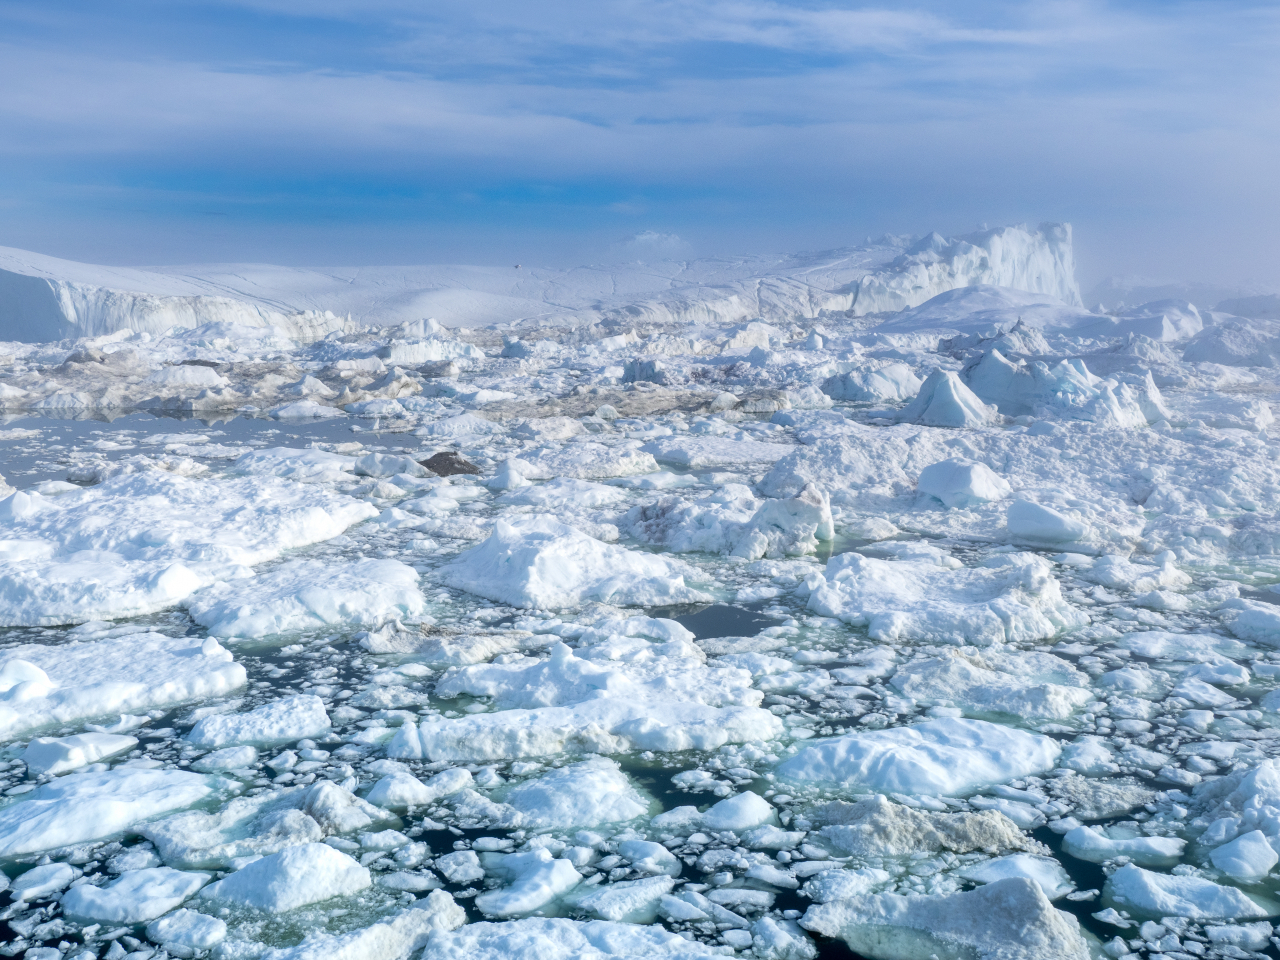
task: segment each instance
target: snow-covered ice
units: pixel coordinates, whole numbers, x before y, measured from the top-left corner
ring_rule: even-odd
[[[16,956],[243,960],[725,956],[814,960],[847,947],[866,957],[1196,956],[1224,960],[1267,950],[1280,906],[1280,468],[1273,435],[1280,334],[1271,299],[1084,307],[1074,278],[1070,228],[1045,225],[882,241],[831,253],[565,270],[442,267],[313,272],[250,267],[131,271],[0,251],[0,357],[0,854],[6,873],[0,904]]]

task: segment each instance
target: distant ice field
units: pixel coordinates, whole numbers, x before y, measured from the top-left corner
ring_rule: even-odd
[[[1270,322],[1165,301],[1098,314],[1046,291],[1075,289],[1065,258],[1027,256],[999,277],[986,241],[898,243],[905,259],[861,285],[900,304],[869,316],[848,304],[743,317],[645,310],[552,324],[499,318],[460,332],[417,317],[397,326],[305,331],[217,322],[0,347],[0,952],[35,960],[226,960],[683,957],[1045,958],[1273,956],[1280,895],[1280,465],[1274,432],[1279,334]]]

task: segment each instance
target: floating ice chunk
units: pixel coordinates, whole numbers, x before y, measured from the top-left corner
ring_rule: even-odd
[[[34,867],[17,877],[12,883],[11,891],[14,899],[19,902],[40,900],[51,896],[66,888],[79,876],[79,872],[69,864],[61,863],[52,863]]]
[[[674,887],[675,880],[667,876],[656,876],[643,879],[600,885],[576,892],[569,898],[574,908],[598,919],[637,924],[651,923],[655,920],[662,897],[669,894]]]
[[[1150,867],[1169,867],[1181,858],[1186,844],[1184,840],[1170,837],[1148,837],[1128,828],[1079,826],[1067,832],[1063,837],[1063,851],[1078,859],[1098,863],[1124,856],[1141,866]]]
[[[816,552],[818,548],[818,541],[831,541],[834,537],[834,527],[829,498],[826,492],[814,484],[807,484],[796,498],[768,500],[758,508],[737,540],[732,551],[734,555],[754,560],[763,557],[799,556]]]
[[[677,957],[681,960],[704,960],[721,955],[717,948],[685,939],[661,927],[596,920],[583,922],[566,919],[529,918],[505,923],[487,922],[466,924],[449,933],[437,933],[430,940],[420,960],[605,960],[611,958]]]
[[[1185,699],[1202,706],[1213,707],[1223,707],[1234,701],[1234,697],[1201,680],[1193,678],[1185,678],[1172,689],[1171,695]]]
[[[499,502],[505,504],[535,506],[549,509],[572,508],[592,508],[610,505],[625,499],[625,495],[617,487],[585,480],[561,477],[536,486],[523,485],[499,498]]]
[[[876,868],[861,868],[853,870],[835,869],[823,871],[804,884],[801,893],[816,903],[825,903],[871,893],[891,883],[893,878],[889,872]]]
[[[199,592],[186,602],[193,619],[208,629],[211,635],[224,638],[254,638],[315,630],[350,624],[373,629],[388,621],[418,617],[427,605],[417,585],[419,577],[414,569],[394,559],[362,559],[354,562],[333,565],[314,560],[294,560],[252,578],[219,583]]]
[[[1244,599],[1233,599],[1224,603],[1220,609],[1220,613],[1226,626],[1233,634],[1241,639],[1265,644],[1274,647],[1280,647],[1280,606]]]
[[[1226,657],[1240,658],[1248,651],[1245,645],[1229,638],[1211,634],[1176,634],[1163,631],[1146,631],[1127,635],[1116,641],[1115,645],[1138,655],[1156,660],[1170,660],[1204,662],[1216,662]]]
[[[1034,543],[1064,543],[1082,540],[1089,535],[1089,526],[1082,520],[1066,516],[1048,507],[1019,498],[1009,505],[1006,515],[1006,522],[1009,535],[1016,540]]]
[[[770,712],[756,707],[715,707],[697,703],[666,701],[635,702],[623,699],[607,698],[590,700],[571,706],[505,710],[495,713],[421,724],[419,731],[422,755],[431,759],[469,762],[549,756],[569,751],[615,754],[635,750],[676,751],[695,749],[712,750],[729,743],[768,741],[782,734],[782,722]]]
[[[503,432],[503,427],[486,418],[472,413],[465,413],[436,421],[418,429],[416,435],[438,439],[454,439],[466,437],[484,436]]]
[[[1168,916],[1186,917],[1193,920],[1230,919],[1255,919],[1280,914],[1280,907],[1262,904],[1235,887],[1224,886],[1194,876],[1176,876],[1152,872],[1131,864],[1115,872],[1107,881],[1103,891],[1104,902],[1142,918],[1157,919]]]
[[[1166,299],[1151,302],[1129,309],[1095,328],[1082,328],[1082,332],[1086,331],[1093,336],[1122,336],[1129,334],[1145,336],[1158,341],[1176,341],[1193,337],[1204,329],[1203,318],[1195,306],[1186,300]]]
[[[1094,697],[1087,687],[1087,677],[1067,662],[1050,654],[1032,653],[996,647],[984,652],[950,653],[940,657],[913,661],[902,666],[891,680],[892,685],[905,695],[917,700],[955,703],[970,715],[1006,715],[1024,720],[1047,719],[1063,720]]]
[[[715,467],[740,467],[774,463],[794,450],[791,444],[770,443],[753,440],[734,440],[722,437],[704,436],[682,436],[655,440],[647,443],[641,449],[652,455],[657,462],[697,470]]]
[[[221,749],[206,755],[193,762],[192,767],[202,772],[213,773],[251,767],[257,760],[258,752],[254,747],[246,745]]]
[[[300,809],[304,793],[299,787],[251,797],[237,797],[215,812],[189,811],[145,825],[140,831],[153,843],[160,857],[167,865],[187,869],[225,869],[238,859],[272,854],[289,846],[320,841],[326,833],[316,820]]]
[[[0,858],[10,858],[102,839],[122,833],[145,821],[196,804],[229,785],[226,781],[180,770],[124,767],[105,772],[73,774],[57,779],[21,796],[19,800],[0,810]]]
[[[1150,407],[1157,420],[1168,414],[1163,409],[1163,401],[1154,383],[1143,384],[1141,395],[1128,385],[1094,376],[1079,357],[1063,360],[1052,367],[1042,361],[1008,361],[997,348],[987,351],[979,362],[965,371],[965,378],[977,397],[994,405],[1006,416],[1031,415],[1113,423],[1123,427],[1145,426],[1149,421],[1143,406]]]
[[[675,877],[681,872],[682,866],[675,856],[662,844],[641,840],[623,840],[618,843],[618,853],[632,862],[632,868],[643,873],[664,874]]]
[[[88,733],[61,738],[37,738],[32,740],[20,756],[31,775],[59,775],[133,748],[138,742],[135,737],[96,733]]]
[[[191,743],[207,747],[218,747],[235,743],[271,743],[320,736],[328,732],[330,723],[323,701],[317,696],[304,694],[282,698],[241,714],[207,716],[198,721],[186,737]]]
[[[447,854],[439,858],[436,862],[436,868],[452,883],[467,883],[480,879],[484,876],[484,870],[481,865],[477,854],[471,850],[463,850]]]
[[[842,938],[854,952],[870,956],[919,957],[937,956],[940,960],[1045,960],[1087,960],[1091,955],[1074,916],[1055,910],[1039,885],[1031,880],[1021,877],[996,880],[972,891],[944,896],[907,897],[891,894],[861,896],[810,907],[800,925],[825,936]]]
[[[641,449],[638,441],[629,441],[623,445],[607,445],[591,440],[575,439],[559,447],[546,448],[522,454],[521,460],[529,469],[521,468],[522,475],[531,479],[549,479],[553,477],[562,477],[586,480],[601,480],[655,473],[659,466],[651,454]]]
[[[268,950],[262,960],[381,960],[413,957],[426,944],[437,938],[441,932],[453,930],[466,923],[466,913],[445,890],[433,890],[426,898],[417,900],[400,913],[365,928],[342,934],[312,933],[298,946]]]
[[[1256,882],[1266,877],[1280,859],[1260,829],[1242,834],[1230,842],[1211,850],[1210,859],[1214,866],[1232,878],[1244,882]]]
[[[747,791],[719,801],[702,814],[701,824],[704,828],[714,831],[726,831],[740,832],[769,823],[776,825],[777,819],[775,811],[769,802],[754,792]]]
[[[396,810],[414,806],[425,806],[439,799],[470,787],[474,781],[470,772],[461,768],[454,768],[437,774],[424,783],[408,773],[400,772],[394,773],[378,781],[365,798],[371,803],[379,807]],[[394,739],[387,749],[388,756],[405,756],[397,747]],[[409,723],[410,731],[416,735],[416,729]]]
[[[343,412],[333,407],[308,399],[304,399],[280,405],[270,409],[269,414],[272,418],[280,420],[321,419],[343,416]]]
[[[995,406],[984,403],[963,381],[958,374],[949,371],[935,370],[924,382],[915,398],[896,415],[899,422],[914,423],[938,427],[977,427],[992,423],[999,416]]]
[[[407,409],[396,399],[380,398],[346,404],[343,408],[348,414],[361,417],[386,417],[393,418],[406,416]]]
[[[934,496],[948,507],[954,508],[1001,500],[1010,495],[1011,489],[1008,483],[984,464],[960,458],[951,458],[926,467],[921,471],[917,485],[920,492]]]
[[[536,779],[518,785],[507,794],[505,801],[522,813],[522,824],[539,829],[579,826],[586,827],[631,820],[648,812],[651,804],[633,785],[614,759],[592,758],[550,772]]]
[[[1191,584],[1191,577],[1176,568],[1171,552],[1155,559],[1161,561],[1159,566],[1135,563],[1124,557],[1116,556],[1105,556],[1097,558],[1089,567],[1082,568],[1081,572],[1090,579],[1110,588],[1130,590],[1140,592],[1161,588],[1183,588]]]
[[[1057,900],[1076,889],[1076,885],[1059,863],[1051,858],[1020,853],[981,862],[957,871],[961,877],[982,884],[987,884],[1010,877],[1022,877],[1036,882],[1049,900]]]
[[[823,393],[835,400],[863,402],[903,401],[915,397],[923,384],[906,363],[894,361],[873,367],[869,362],[866,367],[828,378],[821,386]]]
[[[1026,839],[1016,825],[1000,812],[988,809],[977,813],[940,813],[915,809],[891,802],[883,796],[874,796],[854,803],[832,802],[821,811],[821,818],[828,823],[819,830],[824,841],[838,852],[860,858],[905,857],[922,851],[955,853],[1016,851],[1026,849]]]
[[[1065,745],[1062,758],[1060,762],[1062,767],[1090,776],[1096,776],[1118,772],[1119,768],[1112,753],[1104,739],[1092,736],[1087,736]]]
[[[115,924],[133,924],[151,921],[179,906],[209,881],[207,874],[182,872],[166,867],[155,867],[124,872],[118,879],[103,887],[84,884],[73,888],[60,899],[64,913],[72,917]]]
[[[680,561],[632,551],[598,541],[546,515],[497,521],[493,534],[477,547],[465,552],[445,568],[445,582],[451,586],[517,607],[551,609],[575,607],[588,600],[627,605],[657,605],[705,601],[711,598],[686,584],[685,577],[698,577],[697,571]]]
[[[163,946],[176,956],[183,953],[173,951],[175,947],[182,951],[208,951],[225,939],[227,928],[225,921],[188,909],[182,909],[149,923],[146,929],[148,939]]]
[[[943,718],[908,726],[854,734],[812,743],[777,768],[779,776],[789,779],[837,784],[860,791],[949,797],[1053,769],[1062,749],[1054,740],[985,721]]]
[[[577,885],[583,879],[568,859],[555,859],[545,847],[526,852],[497,856],[491,871],[498,878],[510,881],[508,886],[483,893],[476,897],[476,907],[488,917],[510,917],[529,914],[542,908]]]
[[[179,602],[197,589],[221,579],[244,576],[244,568],[277,558],[284,551],[332,538],[353,524],[377,514],[371,503],[274,479],[193,480],[156,470],[115,477],[76,493],[53,497],[23,494],[34,506],[20,517],[3,509],[17,494],[0,504],[0,537],[36,545],[38,552],[0,560],[0,625],[58,624],[111,619],[147,613]]]
[[[921,561],[886,561],[851,553],[831,558],[821,582],[813,588],[808,603],[809,610],[855,625],[867,625],[870,637],[884,641],[904,639],[989,644],[998,641],[1025,642],[1052,637],[1061,630],[1083,625],[1088,619],[1065,601],[1048,562],[1029,553],[994,556],[978,566],[952,570]]]
[[[145,383],[174,388],[193,388],[197,390],[210,387],[219,387],[227,385],[229,381],[212,368],[207,366],[182,364],[162,367],[145,378]]]
[[[1229,945],[1245,950],[1264,951],[1271,943],[1272,925],[1264,920],[1249,924],[1207,925],[1204,931],[1211,944],[1219,948]]]
[[[372,453],[357,459],[353,466],[354,473],[358,476],[381,478],[403,475],[419,478],[426,477],[429,473],[420,463],[411,457],[377,453]]]
[[[352,895],[372,885],[369,871],[352,858],[325,844],[312,843],[290,848],[255,861],[206,888],[202,895],[208,899],[236,904],[271,913],[278,913],[336,897]]]
[[[267,476],[303,482],[338,482],[350,479],[354,472],[356,458],[313,448],[274,447],[249,452],[238,458],[232,466],[233,473],[262,477]]]

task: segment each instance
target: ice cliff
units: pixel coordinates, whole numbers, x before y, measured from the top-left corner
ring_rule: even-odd
[[[1079,306],[1070,224],[1043,224],[1036,230],[1014,225],[947,240],[935,233],[917,242],[905,237],[886,237],[865,246],[808,254],[635,263],[556,270],[458,266],[374,267],[313,271],[265,265],[205,265],[135,269],[82,264],[10,248],[0,248],[0,340],[39,342],[127,331],[155,336],[216,322],[254,328],[275,328],[292,339],[311,340],[356,326],[390,326],[432,315],[449,327],[469,327],[534,318],[570,325],[612,320],[624,324],[723,324],[748,320],[785,321],[817,318],[826,312],[883,313],[914,307],[947,290],[979,284],[1016,288]]]

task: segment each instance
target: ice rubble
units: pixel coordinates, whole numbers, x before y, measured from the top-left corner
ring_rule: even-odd
[[[710,599],[708,595],[687,584],[685,578],[698,579],[697,571],[681,562],[634,551],[601,542],[549,516],[531,516],[497,522],[490,538],[453,561],[444,581],[452,586],[518,607],[546,609],[573,608],[588,600],[636,606],[695,602]]]
[[[230,693],[246,683],[246,672],[215,639],[173,638],[151,633],[127,634],[97,641],[74,641],[58,646],[31,644],[8,648],[0,656],[0,735],[10,740],[49,726],[137,712]],[[64,760],[51,756],[54,763],[71,761],[71,754]]]
[[[2,347],[0,408],[33,414],[0,434],[16,458],[0,509],[0,554],[12,628],[1,655],[0,851],[14,880],[9,921],[24,950],[80,939],[101,955],[113,923],[181,958],[212,950],[222,960],[514,955],[815,957],[829,935],[871,956],[1072,956],[1083,948],[1076,926],[1050,905],[1069,906],[1110,951],[1222,956],[1267,945],[1280,865],[1274,748],[1280,635],[1270,584],[1280,572],[1280,475],[1271,441],[1275,322],[1166,302],[1096,314],[1077,305],[1064,232],[1000,230],[962,241],[887,239],[841,266],[820,258],[686,265],[541,317],[485,271],[447,281],[497,284],[468,304],[439,287],[427,300],[502,326],[454,332],[422,320],[380,330],[321,315],[250,328],[220,324]],[[137,409],[218,417],[210,422],[58,420]],[[136,328],[177,317],[168,301],[138,308]],[[585,290],[604,272],[531,280]],[[16,625],[108,618],[70,631]]]
[[[260,574],[251,580],[224,581],[198,592],[186,602],[193,620],[208,629],[210,635],[222,638],[252,638],[297,633],[329,626],[354,625],[375,629],[390,620],[408,620],[422,615],[427,603],[418,588],[418,572],[395,559],[365,559],[337,567],[314,561],[292,561]]]
[[[823,573],[810,576],[808,609],[866,629],[872,638],[888,642],[903,639],[978,643],[1021,642],[1050,638],[1062,630],[1081,625],[1085,618],[1064,599],[1047,561],[1031,554],[1004,554],[991,557],[976,568],[925,560],[884,560],[852,553],[831,558]]]
[[[231,785],[219,779],[178,770],[121,767],[105,772],[70,774],[36,788],[0,810],[0,858],[11,858],[105,838],[122,833],[147,820],[209,799]]]
[[[549,659],[520,658],[506,663],[455,668],[436,686],[439,697],[464,695],[492,697],[499,710],[492,713],[475,713],[460,719],[428,718],[414,728],[411,720],[402,727],[390,750],[400,756],[447,760],[486,760],[550,755],[568,751],[615,753],[637,750],[713,749],[727,743],[770,739],[782,729],[778,718],[757,706],[762,695],[750,687],[750,675],[742,669],[706,667],[700,650],[687,644],[674,650],[642,640],[641,646],[652,648],[649,657],[610,662],[608,645],[599,651],[603,660],[591,659],[592,647],[581,658],[562,642],[554,647]]]
[[[351,525],[376,514],[372,505],[335,493],[315,491],[290,482],[262,478],[233,480],[189,479],[157,472],[109,479],[99,485],[54,497],[19,491],[0,503],[0,533],[5,539],[0,561],[0,622],[9,625],[71,623],[139,615],[181,602],[199,588],[217,581],[247,575],[246,568],[271,560],[286,550],[333,538]]]
[[[787,779],[844,785],[858,791],[933,796],[951,796],[975,791],[981,788],[1053,769],[1061,751],[1056,741],[986,721],[945,718],[925,721],[910,727],[852,734],[806,746],[778,767],[778,774]]]
[[[979,960],[1039,960],[1050,957],[1066,960],[1086,960],[1091,954],[1074,917],[1054,909],[1037,883],[1025,878],[1008,878],[985,884],[972,891],[944,897],[915,898],[884,894],[852,898],[810,907],[801,924],[807,928],[845,941],[851,949],[869,956],[962,958],[975,957]]]
[[[313,338],[351,329],[350,312],[365,322],[403,326],[420,340],[428,331],[418,318],[432,312],[450,326],[471,326],[499,319],[565,316],[602,320],[614,312],[676,322],[749,320],[764,315],[788,319],[795,312],[811,317],[821,308],[873,313],[912,307],[943,291],[979,282],[1035,291],[1079,303],[1069,225],[1044,224],[1037,230],[1010,226],[946,241],[936,233],[910,248],[893,237],[862,249],[834,252],[827,263],[808,257],[723,259],[563,271],[513,271],[477,267],[361,268],[350,275],[239,264],[232,273],[214,265],[148,270],[87,265],[8,248],[0,249],[0,289],[8,309],[0,319],[12,339],[43,340],[134,331],[157,336],[172,328],[195,328],[214,323],[269,329],[291,337]],[[386,359],[418,363],[450,358],[400,348],[392,341]]]

